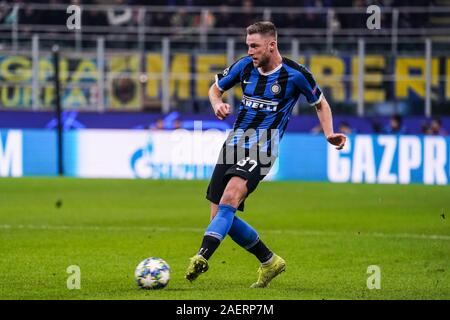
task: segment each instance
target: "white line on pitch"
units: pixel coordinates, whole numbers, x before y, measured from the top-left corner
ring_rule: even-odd
[[[66,225],[10,225],[5,224],[0,225],[0,229],[21,229],[44,230],[95,230],[118,231],[135,230],[151,232],[196,232],[200,233],[205,230],[201,228],[168,227],[131,226],[124,226],[120,227],[116,226],[102,226],[82,225],[78,226]],[[285,234],[311,236],[360,236],[365,237],[388,238],[418,239],[429,240],[450,240],[450,236],[444,235],[423,234],[403,233],[392,233],[370,232],[369,233],[359,232],[360,233],[346,231],[340,232],[309,230],[261,230],[261,234]]]

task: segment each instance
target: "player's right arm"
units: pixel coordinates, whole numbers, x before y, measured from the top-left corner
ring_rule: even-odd
[[[208,93],[209,99],[213,109],[216,116],[221,120],[225,119],[231,112],[231,106],[228,104],[223,102],[222,97],[223,93],[227,90],[231,89],[235,85],[241,81],[242,74],[245,67],[252,63],[252,57],[247,56],[240,59],[220,73],[215,76],[215,82],[210,88]]]
[[[217,87],[216,83],[213,83],[209,90],[208,94],[211,105],[215,114],[218,119],[223,120],[229,115],[231,111],[231,106],[228,104],[223,102],[222,98],[223,92]]]

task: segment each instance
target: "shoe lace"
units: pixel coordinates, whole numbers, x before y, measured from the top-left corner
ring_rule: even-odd
[[[259,275],[258,278],[258,282],[265,282],[267,279],[267,275],[268,274],[264,273],[264,268],[261,266],[260,266],[257,271]]]

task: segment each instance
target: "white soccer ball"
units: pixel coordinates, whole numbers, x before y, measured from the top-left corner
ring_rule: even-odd
[[[144,260],[136,267],[135,274],[135,279],[137,284],[140,288],[147,289],[161,289],[167,286],[170,279],[170,273],[171,271],[169,265],[162,259],[154,257],[151,257]]]

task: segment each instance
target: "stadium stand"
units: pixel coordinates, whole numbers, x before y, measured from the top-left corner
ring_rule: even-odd
[[[0,46],[1,50],[0,93],[0,112],[34,111],[52,112],[54,98],[50,49],[56,43],[62,48],[63,88],[63,105],[66,110],[79,112],[140,111],[167,114],[174,111],[189,115],[211,115],[205,88],[212,82],[214,73],[219,72],[237,57],[245,55],[244,28],[256,20],[273,20],[279,29],[279,45],[283,53],[310,67],[332,103],[335,113],[348,118],[341,120],[356,128],[359,117],[378,118],[386,125],[388,118],[394,114],[422,119],[413,126],[415,133],[426,132],[424,123],[430,123],[433,116],[439,116],[443,127],[450,127],[448,121],[450,93],[448,82],[448,70],[450,47],[450,0],[380,1],[348,0],[343,1],[325,0],[234,1],[176,0],[136,1],[86,1],[72,0],[70,4],[82,7],[81,29],[72,30],[67,27],[67,2],[58,0],[42,1],[0,1]],[[381,7],[381,28],[373,31],[367,27],[367,8],[370,4]],[[308,117],[314,112],[301,100],[294,113]],[[360,74],[358,59],[362,53],[366,66]],[[239,102],[240,96],[236,91],[229,99],[235,105]],[[313,128],[313,124],[301,129],[309,132]],[[431,43],[427,61],[427,41]],[[431,70],[428,75],[428,61]]]

